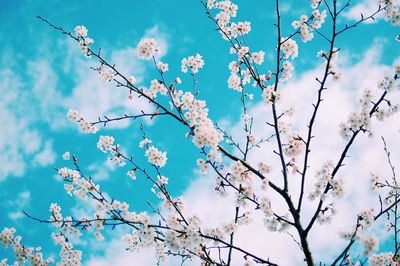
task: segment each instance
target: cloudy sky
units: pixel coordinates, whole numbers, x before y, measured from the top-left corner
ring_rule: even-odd
[[[112,134],[125,150],[137,157],[140,162],[146,162],[137,146],[140,140],[139,121],[129,123],[123,122],[100,130],[96,135],[84,135],[64,117],[69,108],[77,109],[90,120],[104,115],[113,116],[136,113],[141,110],[151,110],[151,107],[140,101],[130,101],[126,91],[100,81],[96,72],[89,68],[98,66],[96,61],[84,59],[76,44],[35,18],[39,15],[64,28],[72,31],[76,25],[85,25],[89,30],[89,36],[95,40],[94,49],[102,48],[102,55],[116,65],[121,72],[137,76],[139,85],[148,86],[157,73],[151,63],[137,59],[135,47],[143,36],[155,38],[164,51],[163,60],[169,64],[168,78],[172,80],[179,75],[183,79],[182,89],[191,89],[191,77],[180,72],[181,58],[199,53],[204,57],[205,66],[198,75],[199,98],[206,100],[212,120],[217,121],[238,138],[243,135],[240,114],[240,95],[226,86],[229,75],[228,63],[234,58],[229,53],[229,46],[219,35],[205,13],[200,1],[171,0],[133,1],[81,1],[77,2],[36,0],[16,1],[0,0],[0,211],[0,228],[14,226],[28,246],[41,246],[46,254],[57,256],[58,250],[51,238],[52,227],[31,221],[22,214],[22,209],[37,217],[47,218],[49,205],[58,201],[65,215],[80,215],[91,208],[66,194],[54,168],[66,165],[61,156],[66,150],[75,154],[85,172],[93,175],[95,179],[110,196],[129,203],[135,211],[147,210],[146,199],[158,204],[145,180],[138,180],[134,183],[126,177],[124,169],[117,169],[107,162],[107,157],[95,147],[99,135]],[[386,74],[390,74],[400,55],[399,43],[394,40],[399,31],[378,16],[373,23],[366,23],[342,35],[337,44],[340,49],[339,68],[343,76],[341,81],[329,84],[315,132],[317,136],[312,157],[311,173],[328,160],[337,160],[345,143],[338,134],[338,123],[346,121],[349,113],[358,108],[357,101],[365,88],[371,88],[378,95],[377,83]],[[329,260],[343,244],[335,232],[352,227],[357,211],[370,207],[377,207],[377,195],[368,191],[369,173],[374,172],[384,176],[388,174],[380,135],[385,136],[400,169],[400,118],[396,116],[384,123],[374,122],[375,138],[362,136],[358,139],[340,176],[345,180],[347,189],[344,199],[338,206],[340,211],[332,224],[318,227],[310,236],[317,260]],[[144,121],[146,131],[159,148],[168,152],[168,164],[164,170],[170,181],[169,189],[174,196],[183,194],[187,200],[190,212],[196,212],[216,224],[232,213],[229,199],[222,200],[213,193],[213,176],[201,176],[196,169],[196,160],[201,155],[191,142],[185,138],[185,130],[168,118],[158,118],[154,121]],[[321,62],[315,55],[320,50],[328,50],[328,44],[317,36],[312,42],[304,44],[299,41],[299,57],[294,63],[296,71],[293,78],[283,88],[283,107],[293,106],[298,110],[291,123],[300,133],[305,133],[305,126],[316,97],[317,84],[314,78],[322,75]],[[275,40],[274,15],[272,1],[255,1],[239,0],[239,19],[252,21],[252,31],[247,39],[250,47],[265,51],[266,59],[261,71],[267,71],[274,67]],[[138,255],[125,253],[123,244],[119,240],[122,231],[107,232],[104,243],[96,243],[88,233],[76,246],[84,252],[84,263],[90,265],[108,265],[112,261],[120,265],[154,265],[152,251],[146,251]],[[289,236],[267,233],[258,222],[240,232],[240,243],[252,250],[269,254],[284,266],[301,263],[296,245]],[[309,11],[309,1],[282,0],[283,36],[292,32],[291,22]],[[264,123],[271,114],[257,94],[250,106],[250,112],[259,123],[255,125],[255,135],[259,137],[271,135]],[[369,14],[378,8],[374,0],[355,1],[339,22],[341,26],[359,19],[360,13]],[[254,162],[266,156],[274,164],[273,145],[269,143],[251,155],[249,160]],[[390,238],[378,226],[375,233],[386,239],[380,246],[382,251],[389,250],[391,246]],[[13,259],[10,250],[0,250],[1,257]],[[250,235],[260,234],[260,240],[250,242]],[[393,102],[400,102],[399,95],[393,94]],[[270,246],[271,238],[276,244]],[[289,255],[282,250],[290,250]]]

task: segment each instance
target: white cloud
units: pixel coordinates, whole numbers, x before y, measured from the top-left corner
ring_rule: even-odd
[[[9,218],[15,221],[23,217],[24,217],[24,215],[22,211],[25,207],[29,206],[31,198],[31,193],[28,191],[24,191],[15,196],[15,200],[11,200],[7,202],[7,204],[13,211],[8,214]]]
[[[35,123],[40,119],[41,115],[37,114],[37,110],[42,110],[32,105],[31,92],[24,90],[25,84],[17,73],[9,69],[2,69],[0,72],[0,89],[2,92],[2,96],[0,100],[0,118],[2,122],[2,129],[0,132],[0,182],[11,175],[16,176],[23,176],[28,166],[26,161],[32,156],[36,156],[40,149],[45,149],[47,155],[51,155],[51,146],[48,145],[43,148],[43,134],[35,127]]]
[[[35,130],[31,130],[33,131],[24,131],[21,137],[22,146],[27,154],[31,154],[39,150],[41,143],[41,138],[39,132]]]
[[[367,208],[378,206],[378,197],[369,191],[369,173],[372,171],[386,177],[389,173],[389,168],[385,166],[385,156],[379,135],[384,135],[392,148],[393,161],[400,161],[400,151],[393,148],[399,146],[399,116],[395,116],[384,123],[374,122],[376,138],[370,139],[364,135],[359,136],[345,160],[345,164],[337,174],[344,179],[346,186],[345,198],[337,203],[338,212],[331,224],[321,226],[317,225],[310,233],[310,243],[316,261],[330,261],[344,247],[345,242],[338,237],[338,231],[351,229],[355,222],[357,213]],[[361,61],[355,65],[341,65],[340,70],[343,74],[343,80],[337,83],[329,82],[329,89],[325,91],[319,117],[316,122],[311,150],[311,163],[306,184],[306,197],[313,188],[315,171],[327,160],[337,161],[346,142],[338,134],[338,123],[347,120],[347,115],[357,107],[357,100],[365,87],[373,88],[377,96],[382,92],[375,89],[377,83],[390,68],[379,63],[379,45],[375,45],[366,53]],[[241,228],[237,234],[237,244],[245,249],[269,258],[274,262],[284,265],[297,265],[301,263],[301,251],[288,235],[267,232],[260,221]],[[207,225],[214,225],[231,220],[234,214],[230,206],[231,198],[220,199],[214,191],[214,182],[212,177],[200,177],[192,182],[183,194],[186,200],[187,213],[197,213]],[[293,128],[303,135],[307,129],[306,125],[312,110],[311,103],[315,102],[318,84],[314,79],[322,74],[319,65],[317,68],[302,74],[291,81],[282,89],[283,97],[282,107],[295,106],[297,114],[292,123]],[[139,265],[155,265],[148,252],[137,255],[126,253],[120,241],[114,240],[109,243],[107,253],[102,257],[91,257],[88,264],[92,266],[108,265],[117,261],[119,265],[131,265],[132,260]],[[272,151],[277,147],[273,141],[250,155],[249,161],[255,164],[260,160],[276,166],[270,178],[280,185],[279,164],[277,157]],[[260,103],[250,108],[257,124],[254,129],[256,136],[270,136],[270,128],[264,123],[272,117],[269,108]],[[305,216],[303,223],[307,222],[315,207],[315,202],[309,203],[307,199],[303,209]],[[294,175],[290,177],[290,190],[294,200],[299,193],[294,187],[299,184],[298,176]],[[273,207],[277,210],[285,210],[284,204],[270,191],[273,202]],[[231,128],[235,136],[241,136],[242,125],[238,124]],[[400,102],[399,94],[394,94],[392,98],[395,102]],[[174,261],[165,265],[176,265]],[[388,237],[377,231],[383,238]],[[235,257],[239,258],[240,254],[234,253]],[[197,265],[189,262],[187,265]],[[296,233],[292,232],[296,238]]]
[[[109,179],[110,175],[110,171],[111,172],[115,170],[115,164],[109,160],[104,161],[106,162],[97,163],[93,163],[91,164],[87,167],[90,172],[96,180],[105,180]]]
[[[51,142],[50,141],[46,141],[42,150],[34,156],[33,161],[33,163],[43,167],[46,166],[53,164],[55,162],[56,156],[55,152],[53,151],[53,147]]]
[[[28,62],[27,73],[31,79],[26,81],[25,88],[29,90],[29,94],[28,99],[33,102],[29,102],[35,112],[36,119],[41,122],[45,122],[52,129],[56,129],[65,126],[65,119],[59,119],[65,117],[62,107],[63,96],[59,88],[59,82],[57,74],[51,64],[46,59],[42,58],[37,60]]]
[[[376,12],[377,11],[379,6],[376,0],[364,0],[349,8],[347,12],[344,13],[344,16],[350,19],[355,20],[360,20],[361,18],[362,13],[364,17],[369,16]],[[382,14],[378,14],[373,18],[377,19],[381,19],[383,18]],[[374,23],[377,21],[375,20],[370,19],[365,21],[365,23]]]

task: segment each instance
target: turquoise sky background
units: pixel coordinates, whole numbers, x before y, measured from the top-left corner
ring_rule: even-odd
[[[89,84],[83,84],[83,80],[92,78],[88,67],[97,65],[94,60],[85,60],[75,44],[37,19],[37,14],[58,25],[72,31],[76,25],[85,25],[89,30],[89,36],[95,40],[94,48],[102,48],[104,57],[124,59],[123,67],[139,77],[140,84],[148,86],[156,74],[150,63],[137,60],[131,50],[145,34],[158,34],[167,43],[167,52],[163,59],[171,67],[166,77],[171,81],[177,76],[182,77],[184,84],[190,84],[190,77],[180,73],[180,62],[183,57],[200,53],[205,61],[205,67],[198,74],[200,98],[205,99],[210,110],[210,116],[216,121],[225,120],[234,125],[241,118],[236,114],[241,104],[236,92],[227,89],[226,81],[229,75],[228,63],[232,60],[226,42],[221,39],[212,22],[208,19],[200,2],[196,0],[144,1],[47,1],[43,0],[27,1],[12,1],[0,0],[0,219],[0,228],[14,226],[26,245],[33,246],[42,246],[45,254],[55,255],[59,250],[53,245],[50,235],[52,227],[34,222],[19,214],[24,210],[37,217],[47,218],[49,205],[57,201],[63,209],[64,216],[82,209],[82,205],[64,192],[63,185],[57,178],[54,168],[68,165],[60,156],[66,151],[76,154],[84,172],[100,176],[99,183],[108,194],[125,201],[138,210],[147,209],[144,197],[156,202],[144,180],[140,179],[133,184],[125,175],[125,170],[95,166],[104,164],[107,157],[95,147],[99,135],[113,134],[117,142],[144,163],[143,152],[136,146],[140,140],[139,120],[122,129],[103,129],[96,135],[81,135],[76,126],[66,120],[65,115],[69,107],[80,107],[85,106],[76,99],[90,99],[91,106],[96,106],[97,91],[109,86],[111,91],[120,89],[94,81]],[[186,132],[169,118],[160,118],[152,124],[145,124],[146,132],[159,148],[168,152],[168,163],[164,172],[170,179],[170,189],[174,195],[179,195],[197,175],[194,171],[199,152],[184,136]],[[382,41],[382,57],[378,63],[392,64],[394,58],[399,56],[398,44],[393,40],[399,30],[380,20],[373,24],[363,25],[345,34],[338,44],[350,62],[357,62],[376,40]],[[272,69],[275,44],[274,11],[273,1],[259,1],[242,0],[234,2],[239,5],[239,19],[252,21],[252,31],[248,38],[250,47],[267,52],[264,70]],[[317,36],[312,42],[305,45],[299,42],[300,56],[295,62],[297,75],[317,66],[316,52],[327,48],[327,44]],[[284,36],[292,31],[290,24],[309,8],[309,0],[299,1],[282,1]],[[110,101],[99,115],[122,114],[126,110],[120,103]],[[92,94],[81,95],[74,93],[74,89],[85,86],[93,88]],[[77,247],[91,254],[102,251],[84,244]],[[1,257],[10,257],[11,252],[0,249]],[[111,234],[105,237],[110,240]]]

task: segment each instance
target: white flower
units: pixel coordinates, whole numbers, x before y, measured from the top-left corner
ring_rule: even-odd
[[[100,135],[99,140],[97,143],[97,147],[102,151],[105,153],[108,151],[110,152],[114,152],[115,148],[116,148],[114,144],[114,138],[111,136],[101,136]]]
[[[98,130],[98,128],[97,128],[90,123],[84,120],[82,120],[78,122],[79,127],[82,132],[85,133],[90,133],[95,134]]]
[[[115,78],[117,74],[113,69],[109,68],[101,67],[99,70],[100,80],[102,80],[104,82],[109,82],[115,79]]]
[[[267,217],[272,216],[273,214],[273,212],[271,208],[271,202],[269,198],[268,197],[264,197],[260,200],[259,205],[259,207]]]
[[[196,56],[190,56],[187,58],[183,58],[181,64],[181,71],[185,73],[187,73],[188,69],[188,67],[190,68],[193,74],[197,73],[199,69],[203,68],[204,64],[204,60],[203,60],[201,55],[197,53]]]
[[[152,58],[156,53],[156,52],[160,50],[158,49],[157,44],[155,40],[150,38],[142,38],[137,47],[137,53],[140,59],[151,60]]]
[[[374,251],[378,249],[379,244],[378,240],[375,236],[372,236],[362,239],[362,243],[364,246],[366,256],[368,256]]]
[[[88,30],[87,29],[85,26],[81,25],[82,26],[76,26],[75,29],[75,34],[79,37],[85,38],[87,35]]]
[[[152,146],[151,146],[146,150],[145,155],[148,159],[148,161],[158,167],[164,167],[166,163],[167,159],[167,155],[166,152],[162,152],[157,149],[156,147]]]
[[[264,174],[267,174],[271,172],[272,171],[272,167],[263,162],[259,162],[258,165],[259,171]]]
[[[282,38],[281,41],[286,41],[281,45],[281,49],[284,53],[284,57],[293,59],[297,57],[298,55],[298,46],[295,40]]]
[[[263,90],[262,95],[262,96],[264,104],[269,104],[271,102],[274,91],[274,88],[272,86],[268,86]]]
[[[228,87],[232,89],[240,92],[241,90],[242,92],[241,81],[239,76],[235,74],[231,74],[227,82],[228,83]]]
[[[144,139],[139,143],[139,147],[142,148],[146,146],[151,143],[153,142],[149,139],[146,138]]]
[[[94,42],[94,40],[88,37],[83,37],[81,36],[82,39],[80,39],[78,45],[80,48],[82,52],[85,56],[85,57],[89,58],[91,54],[90,55],[89,49],[91,44],[92,45]],[[81,29],[80,34],[84,34]]]
[[[393,266],[397,264],[395,260],[394,253],[389,252],[385,253],[374,254],[369,257],[369,264],[372,266],[393,265],[391,266]]]
[[[82,117],[77,110],[71,109],[69,109],[67,113],[67,117],[70,121],[77,122],[82,119]]]
[[[248,34],[251,30],[251,23],[247,21],[243,22],[238,22],[237,27],[238,32],[242,34],[243,35]]]
[[[238,51],[238,57],[239,61],[241,59],[249,53],[249,47],[245,46],[242,46]]]
[[[127,174],[132,180],[136,180],[136,172],[133,170],[131,170],[127,172]]]
[[[67,112],[67,117],[70,121],[77,122],[78,125],[80,129],[83,133],[90,133],[95,134],[98,130],[95,126],[88,122],[84,120],[82,116],[80,115],[78,111],[73,109],[69,109],[68,114]]]
[[[153,96],[152,98],[155,98],[159,92],[162,95],[166,95],[168,91],[164,84],[158,80],[154,79],[151,82],[150,88],[149,89],[151,92]]]
[[[196,161],[199,167],[202,174],[207,174],[210,168],[210,165],[204,160],[200,158]]]
[[[169,69],[169,68],[168,64],[164,63],[160,61],[157,63],[157,68],[163,72],[164,73],[168,71]]]
[[[70,154],[68,151],[66,152],[62,155],[63,160],[69,160],[70,158]]]
[[[158,181],[162,184],[164,185],[168,184],[168,178],[162,175],[159,175],[158,177]]]
[[[260,52],[255,52],[251,54],[251,58],[254,62],[256,64],[260,65],[264,62],[264,58],[265,52],[263,51],[258,51]]]
[[[128,81],[131,85],[135,85],[137,81],[136,77],[132,76],[130,76],[128,77]]]
[[[283,63],[282,74],[280,77],[280,80],[283,81],[287,81],[292,75],[294,68],[292,64],[288,61],[284,61]]]

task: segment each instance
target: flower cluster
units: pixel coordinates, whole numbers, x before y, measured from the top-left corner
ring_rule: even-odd
[[[370,182],[370,187],[372,191],[375,191],[382,187],[380,183],[379,182],[379,176],[376,175],[371,173]]]
[[[207,7],[210,9],[216,9],[220,11],[215,15],[215,19],[217,22],[221,30],[221,34],[224,39],[228,39],[225,35],[235,38],[239,35],[237,34],[244,35],[250,33],[251,27],[250,22],[239,22],[237,23],[231,22],[231,18],[237,15],[238,6],[234,4],[228,0],[221,1],[215,0],[207,0]]]
[[[390,20],[392,25],[396,26],[400,26],[400,11],[398,6],[397,5],[397,0],[377,0],[378,4],[382,5],[386,5],[384,16],[385,19],[389,21]]]
[[[169,65],[166,63],[164,63],[160,61],[158,61],[156,65],[159,70],[164,73],[168,71],[169,69]]]
[[[230,174],[230,178],[229,178],[232,183],[249,181],[251,178],[251,174],[243,164],[239,161],[236,161],[232,164]]]
[[[281,38],[281,49],[284,53],[284,58],[288,58],[295,59],[298,55],[298,46],[296,42],[296,41],[291,38],[285,39],[287,38]]]
[[[251,72],[247,69],[240,69],[242,64],[243,64],[243,57],[247,55],[248,51],[248,49],[242,49],[245,48],[249,48],[247,47],[242,47],[242,48],[238,50],[238,57],[239,57],[238,61],[234,61],[230,62],[228,66],[231,72],[231,73],[227,81],[228,85],[229,88],[240,92],[243,90],[243,86],[249,83],[250,83],[251,75],[252,77]],[[261,64],[263,60],[263,53],[265,52],[259,51],[261,52],[253,53],[257,62]],[[234,54],[236,51],[235,49],[231,49]]]
[[[237,37],[247,35],[251,30],[251,23],[247,21],[234,23],[231,19],[232,17],[236,17],[237,13],[237,6],[228,0],[221,1],[213,0],[207,1],[207,7],[209,10],[216,9],[220,11],[215,15],[215,21],[219,28],[222,37],[227,40],[236,39],[236,40],[230,49],[230,54],[237,54],[237,61],[234,61],[229,64],[229,69],[231,70],[231,74],[227,80],[228,88],[241,92],[246,84],[250,83],[253,72],[259,72],[255,70],[255,65],[261,65],[264,61],[265,51],[250,52],[250,48],[244,43],[238,41]],[[256,86],[258,82],[263,82],[261,75],[257,74],[258,78],[254,82],[254,86]],[[242,69],[240,68],[244,65]]]
[[[138,56],[140,59],[151,60],[156,54],[156,53],[160,52],[160,50],[155,40],[151,38],[142,38],[137,46],[137,52]]]
[[[333,52],[332,51],[331,59],[329,65],[329,70],[330,72],[333,76],[333,80],[335,80],[336,81],[341,79],[341,75],[342,75],[337,69],[337,65],[336,65],[339,55],[339,50],[335,48]]]
[[[109,156],[109,160],[121,167],[125,166],[126,164],[118,150],[119,149],[119,145],[118,144],[114,144],[115,139],[111,136],[105,136],[101,135],[98,142],[97,143],[97,148],[101,150],[101,151],[105,153],[109,152],[111,156],[110,158]]]
[[[53,203],[50,205],[50,209],[51,215],[49,220],[56,223],[53,223],[61,226],[61,222],[63,218],[61,212],[61,208],[57,203]]]
[[[193,129],[188,136],[193,135],[193,142],[197,147],[202,148],[206,146],[210,147],[208,154],[208,159],[213,159],[217,161],[221,161],[221,155],[218,150],[218,144],[223,138],[222,134],[217,131],[214,126],[212,120],[208,118],[208,110],[206,107],[206,102],[202,100],[197,100],[192,93],[179,91],[172,94],[174,104],[178,107],[185,111],[184,116],[187,121],[188,125]]]
[[[88,31],[86,27],[82,25],[80,26],[76,26],[75,29],[75,33],[77,37],[79,37],[83,38],[87,37],[87,33]]]
[[[378,88],[382,89],[389,92],[394,90],[397,89],[397,90],[400,89],[400,85],[399,78],[397,77],[393,77],[385,76],[383,80],[378,83]],[[396,69],[396,76],[400,75],[399,74],[397,68]]]
[[[242,89],[241,79],[237,74],[233,73],[229,76],[229,77],[227,81],[228,85],[228,88],[233,89],[233,90],[241,92],[243,88]]]
[[[204,160],[200,158],[196,161],[200,169],[200,172],[203,174],[207,174],[210,168],[210,165]]]
[[[57,234],[53,233],[52,236],[53,239],[57,245],[61,246],[61,249],[59,254],[61,259],[59,263],[56,265],[74,265],[79,266],[83,264],[81,264],[82,252],[79,250],[74,250],[73,248],[73,244],[62,234]]]
[[[268,197],[264,197],[260,199],[259,203],[259,207],[266,217],[269,217],[273,215],[273,212],[271,206],[271,201]]]
[[[332,171],[334,166],[332,162],[328,160],[328,162],[324,164],[322,168],[318,171],[316,172],[316,176],[318,179],[314,186],[315,186],[315,191],[311,192],[309,195],[309,200],[313,200],[324,195],[324,191],[329,182],[329,184],[331,188],[332,195],[338,198],[342,197],[344,193],[344,185],[343,181],[339,178],[338,177],[332,178]]]
[[[77,123],[80,129],[83,133],[90,133],[95,134],[98,130],[98,128],[97,128],[89,122],[85,121],[81,115],[77,110],[71,109],[70,109],[67,114],[67,117],[70,121],[75,122]]]
[[[112,68],[105,67],[104,65],[98,69],[99,75],[100,80],[104,82],[109,82],[115,79],[115,78],[117,74]]]
[[[238,35],[243,35],[248,34],[251,30],[251,23],[247,21],[244,22],[238,22],[237,24],[234,22],[230,22],[229,25],[226,25],[225,23],[225,32],[230,36],[237,39]]]
[[[265,51],[264,53],[264,51],[260,51],[258,52],[254,52],[251,54],[251,58],[254,63],[260,65],[264,62]]]
[[[79,171],[70,169],[65,167],[58,169],[58,174],[68,183],[64,185],[66,192],[70,195],[74,194],[74,195],[83,200],[86,200],[89,192],[94,191],[98,191],[100,187],[91,180],[86,179],[82,177]],[[58,215],[53,218],[60,218],[59,214],[60,209],[58,209],[56,205],[52,205],[51,210]],[[57,219],[55,220],[61,220]]]
[[[312,14],[311,18],[310,18],[306,15],[301,16],[299,21],[293,21],[292,25],[294,29],[300,28],[300,35],[303,42],[307,42],[312,40],[314,36],[315,35],[311,32],[315,29],[317,29],[321,28],[321,27],[324,22],[327,15],[325,10],[321,12],[317,9],[315,9]],[[312,23],[308,23],[311,19]],[[312,5],[316,4],[317,3],[313,3]]]
[[[332,219],[335,214],[336,216],[337,211],[333,203],[329,204],[324,208],[322,209],[321,210],[317,217],[317,220],[319,224],[323,224],[331,222]]]
[[[202,68],[203,68],[204,64],[204,60],[203,60],[201,55],[197,53],[195,56],[190,56],[187,58],[183,58],[181,64],[181,71],[185,73],[187,73],[188,69],[189,68],[193,74],[198,73],[198,70]]]
[[[108,152],[114,152],[117,147],[118,146],[114,145],[114,141],[115,141],[114,137],[110,136],[104,136],[102,134],[99,138],[99,141],[97,142],[97,146],[101,151],[105,153]]]
[[[88,31],[86,27],[82,25],[80,26],[76,26],[75,29],[75,34],[79,40],[79,46],[83,54],[84,54],[88,59],[91,55],[89,51],[90,45],[94,44],[94,40],[86,36]]]
[[[154,234],[153,230],[149,227],[148,226],[144,226],[138,230],[132,232],[132,234],[124,235],[123,238],[127,246],[126,249],[129,251],[137,251],[141,248],[145,247],[149,247],[153,244],[154,238]]]
[[[312,9],[314,9],[318,8],[320,4],[322,1],[323,0],[311,0],[311,5]]]
[[[173,216],[169,218],[171,222],[174,223],[174,227],[178,232],[174,231],[169,231],[166,240],[167,247],[169,246],[175,248],[176,251],[180,250],[180,252],[187,253],[189,251],[195,254],[199,255],[202,253],[201,246],[203,243],[199,233],[199,229],[201,226],[201,220],[197,216],[193,216],[188,219],[189,226],[184,226],[173,221],[177,218]],[[214,233],[212,229],[204,229],[204,233],[211,236]],[[217,233],[213,236],[220,238],[220,234],[221,230],[219,228],[214,232]],[[183,234],[178,233],[180,230]]]
[[[148,146],[145,152],[145,156],[148,158],[148,162],[160,168],[165,166],[167,161],[167,154],[168,153],[159,151],[156,147],[152,146]]]
[[[292,64],[288,61],[284,61],[283,63],[282,72],[282,76],[281,74],[280,79],[281,81],[285,81],[289,80],[292,75],[294,68]]]
[[[370,236],[362,239],[362,243],[364,247],[365,254],[367,257],[371,255],[371,253],[378,249],[379,244],[378,239],[374,236]]]
[[[261,173],[263,174],[267,174],[271,172],[272,170],[272,166],[269,165],[263,162],[259,162],[258,164],[258,168]]]
[[[359,213],[358,215],[359,219],[359,223],[362,229],[364,230],[369,227],[371,226],[374,221],[374,209],[368,209],[370,210],[365,210]]]
[[[243,59],[243,57],[244,57],[249,54],[249,47],[247,46],[241,46],[240,48],[234,49],[233,50],[235,54],[237,52],[238,59],[239,61]]]
[[[272,232],[283,232],[288,229],[289,226],[288,223],[282,221],[277,218],[272,218],[265,218],[264,221],[264,227],[265,225],[267,229]],[[285,218],[287,218],[286,216]]]
[[[347,124],[343,123],[340,124],[340,134],[343,138],[348,139],[351,135],[351,133],[360,130],[361,128],[365,130],[370,130],[371,117],[369,112],[372,105],[372,101],[373,95],[371,89],[365,89],[362,97],[360,101],[362,109],[360,113],[354,112],[350,114]]]
[[[331,187],[332,195],[337,198],[341,198],[344,194],[344,184],[343,180],[339,178],[336,178],[331,180],[330,179],[329,183]]]
[[[146,95],[150,97],[151,99],[155,99],[158,93],[159,93],[162,95],[166,95],[168,91],[168,90],[164,85],[163,83],[158,80],[154,79],[151,82],[151,84],[149,90],[145,91],[144,91]]]
[[[383,253],[375,254],[371,255],[368,260],[370,266],[380,266],[385,265],[394,266],[398,265],[398,261],[396,261],[394,254],[395,253],[387,252],[388,253]]]
[[[247,203],[246,199],[254,196],[253,180],[254,174],[247,169],[240,161],[235,161],[231,166],[230,172],[228,174],[228,178],[230,183],[240,188],[235,195],[236,199],[235,203],[237,206],[241,206],[245,207]],[[265,201],[263,206],[265,212],[267,207]]]
[[[61,209],[57,204],[53,204],[50,206],[51,216],[49,221],[53,222],[54,225],[61,228],[63,236],[70,233],[80,238],[81,234],[76,228],[77,225],[83,225],[85,230],[94,229],[94,236],[101,242],[104,238],[100,231],[104,229],[104,225],[107,221],[107,214],[114,218],[117,212],[119,219],[125,219],[134,223],[148,225],[150,220],[149,216],[145,212],[138,215],[134,212],[129,212],[129,205],[125,202],[121,202],[115,199],[111,200],[111,201],[105,198],[98,185],[94,185],[92,178],[87,179],[80,175],[78,171],[65,168],[59,169],[59,173],[67,183],[72,183],[71,188],[74,195],[81,199],[85,200],[88,196],[99,202],[96,205],[96,211],[93,219],[84,218],[81,220],[76,220],[71,217],[62,218]],[[165,184],[169,181],[166,177],[160,176],[159,179],[160,184]]]
[[[147,219],[143,220],[140,216],[143,214],[139,214],[134,220],[141,225],[138,230],[134,230],[131,234],[124,235],[123,239],[127,245],[127,251],[137,251],[144,247],[155,246],[155,249],[158,261],[165,261],[166,259],[165,254],[166,250],[183,254],[188,254],[188,251],[193,254],[197,254],[198,255],[202,253],[201,247],[200,245],[202,240],[198,231],[201,225],[200,219],[196,216],[190,217],[187,219],[187,223],[183,224],[179,217],[172,215],[165,221],[169,224],[169,229],[161,235],[159,231],[153,230],[149,225],[149,218],[146,213]],[[204,231],[208,233],[208,230]]]
[[[53,258],[44,259],[41,251],[41,247],[37,247],[35,248],[31,247],[27,247],[21,244],[22,236],[15,236],[16,228],[9,228],[5,227],[0,234],[0,244],[5,248],[11,246],[13,250],[16,257],[16,261],[13,265],[25,265],[26,263],[30,265],[42,265],[46,266],[54,262]],[[8,265],[7,263],[7,259],[0,260],[0,265],[4,266]]]
[[[274,91],[274,87],[270,85],[263,89],[262,96],[264,104],[268,105],[269,104],[272,102],[273,96],[279,95],[277,94],[279,93]],[[277,98],[275,97],[274,99],[276,100]]]
[[[284,148],[284,154],[290,157],[294,157],[298,155],[303,149],[304,148],[304,144],[303,140],[299,137],[295,135],[289,135],[288,138],[288,142],[286,146]]]

